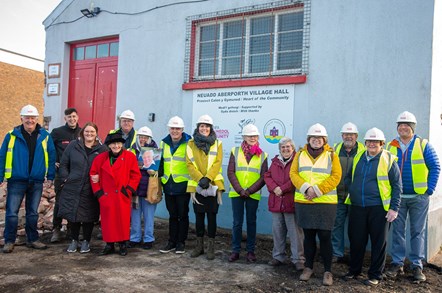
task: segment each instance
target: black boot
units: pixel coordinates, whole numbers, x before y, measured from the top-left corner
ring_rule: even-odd
[[[123,242],[119,242],[119,254],[122,256],[126,256],[127,254],[127,246],[126,241],[121,241]]]
[[[114,243],[106,243],[105,247],[104,248],[101,252],[100,255],[106,255],[114,253],[115,251]]]

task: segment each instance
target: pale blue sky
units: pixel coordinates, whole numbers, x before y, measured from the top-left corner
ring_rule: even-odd
[[[43,60],[45,57],[45,32],[42,22],[62,0],[0,0],[0,6],[2,11],[0,15],[0,49],[3,49],[16,52]],[[44,67],[44,63],[6,53],[0,50],[0,62],[3,62],[29,68],[34,70],[43,71]]]

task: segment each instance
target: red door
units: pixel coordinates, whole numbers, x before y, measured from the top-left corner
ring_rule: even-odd
[[[115,127],[116,99],[116,90],[118,66],[118,39],[107,39],[83,43],[73,44],[71,47],[71,64],[69,90],[68,106],[77,108],[80,119],[80,125],[84,125],[87,122],[92,121],[97,124],[99,131],[99,135],[103,140],[109,131]]]

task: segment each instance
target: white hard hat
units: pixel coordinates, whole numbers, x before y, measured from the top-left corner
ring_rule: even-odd
[[[400,113],[398,117],[396,122],[399,123],[417,123],[416,117],[411,113],[407,111],[403,111],[405,112]]]
[[[200,116],[197,122],[197,124],[202,123],[206,124],[213,125],[213,120],[210,116],[206,114],[207,115],[204,115]]]
[[[146,136],[153,137],[152,131],[149,127],[145,126],[141,127],[137,132],[137,135],[142,135]]]
[[[318,123],[317,123],[313,125],[308,129],[307,135],[310,136],[322,136],[327,137],[328,135],[326,130],[324,126]]]
[[[37,108],[31,105],[26,105],[21,109],[20,114],[22,116],[39,116],[39,112],[38,112]]]
[[[126,110],[122,112],[120,116],[120,120],[122,118],[134,120],[135,122],[135,117],[134,113],[130,110]]]
[[[368,130],[365,135],[364,140],[374,140],[385,141],[385,137],[383,132],[379,129],[375,127]]]
[[[260,135],[258,129],[255,125],[251,124],[247,124],[247,125],[243,127],[242,131],[242,135],[245,136],[251,136]]]
[[[183,121],[180,117],[176,116],[175,116],[171,118],[170,119],[167,125],[169,127],[180,128],[184,128],[185,126]]]
[[[350,122],[346,122],[342,127],[340,132],[343,133],[353,133],[358,134],[358,129],[356,125]]]

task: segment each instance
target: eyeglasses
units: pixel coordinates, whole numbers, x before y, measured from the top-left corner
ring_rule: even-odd
[[[381,141],[375,140],[367,140],[366,143],[366,145],[372,144],[376,145],[381,143]]]

